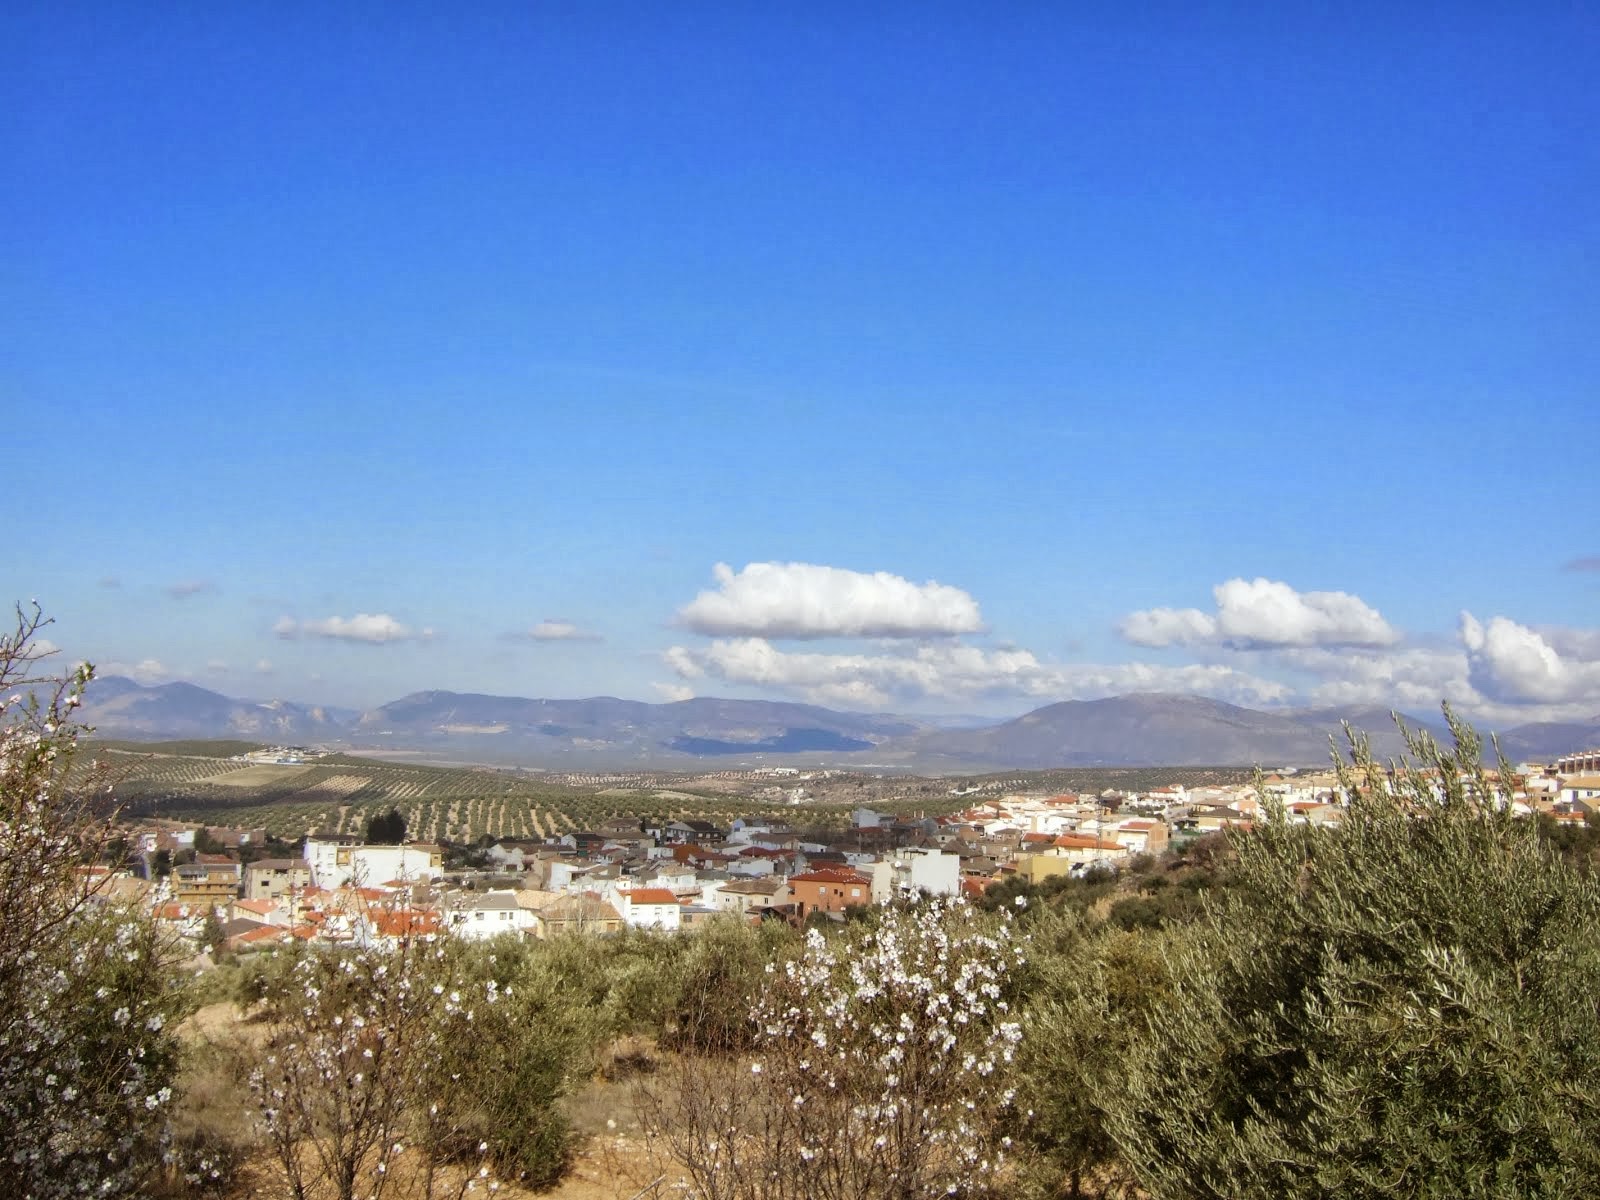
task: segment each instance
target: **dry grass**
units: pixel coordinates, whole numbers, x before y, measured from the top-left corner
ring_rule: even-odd
[[[215,785],[231,788],[251,788],[276,785],[309,772],[312,768],[308,766],[283,766],[262,764],[225,770],[197,781],[204,784]]]

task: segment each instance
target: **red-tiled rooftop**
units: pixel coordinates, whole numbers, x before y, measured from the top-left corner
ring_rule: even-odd
[[[402,909],[393,911],[385,910],[373,914],[373,925],[378,935],[392,937],[425,935],[439,932],[441,925],[439,913],[429,910],[415,910]]]
[[[869,885],[871,881],[858,872],[848,869],[825,868],[791,876],[789,883],[804,882]]]
[[[678,898],[674,893],[665,888],[644,888],[631,890],[628,894],[631,904],[678,904]]]
[[[1058,848],[1071,849],[1092,849],[1119,850],[1124,849],[1118,843],[1087,836],[1071,834],[1065,834],[1057,837],[1052,844]]]
[[[227,940],[235,946],[243,946],[279,940],[290,936],[290,931],[279,927],[263,925],[255,929],[237,935]]]

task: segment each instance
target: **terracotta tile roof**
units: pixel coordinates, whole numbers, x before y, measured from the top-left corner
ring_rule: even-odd
[[[679,904],[678,897],[668,889],[661,888],[634,889],[626,894],[631,904]]]
[[[236,946],[250,945],[279,940],[290,936],[290,931],[282,928],[258,924],[256,928],[236,935],[227,939],[230,944]]]
[[[1056,838],[1052,844],[1059,848],[1070,849],[1123,850],[1122,846],[1118,843],[1097,838],[1079,835],[1064,834]]]
[[[398,909],[380,911],[372,914],[372,921],[375,931],[381,936],[392,937],[425,935],[437,933],[441,926],[440,914],[430,910]]]
[[[789,883],[806,882],[861,885],[870,887],[870,880],[857,872],[848,869],[824,868],[817,870],[790,876]]]

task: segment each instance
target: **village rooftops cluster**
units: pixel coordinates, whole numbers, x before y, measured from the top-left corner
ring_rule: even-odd
[[[1053,877],[1118,871],[1135,855],[1159,853],[1175,842],[1259,821],[1265,804],[1279,802],[1290,821],[1335,826],[1345,809],[1332,773],[1267,776],[1262,785],[1187,787],[1178,783],[1139,793],[1110,791],[1097,795],[1015,793],[989,799],[952,815],[892,815],[864,808],[854,811],[849,830],[828,834],[799,831],[772,817],[742,817],[726,829],[705,820],[619,822],[546,840],[502,839],[482,851],[483,868],[447,872],[443,848],[427,844],[375,845],[339,833],[311,832],[299,857],[250,857],[268,840],[262,830],[207,828],[204,853],[194,851],[197,827],[172,821],[143,823],[133,831],[130,850],[147,864],[163,850],[186,858],[165,878],[147,882],[137,871],[100,869],[103,897],[144,905],[186,937],[201,939],[215,918],[229,947],[242,950],[292,939],[365,945],[416,937],[553,937],[575,932],[613,932],[629,926],[669,931],[689,929],[718,916],[750,921],[841,918],[848,909],[909,893],[976,896],[998,882],[1017,876],[1036,884]],[[1524,763],[1513,783],[1513,808],[1564,822],[1583,822],[1600,804],[1600,753],[1561,761],[1571,772]]]

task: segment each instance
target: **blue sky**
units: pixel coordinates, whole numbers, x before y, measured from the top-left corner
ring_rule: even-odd
[[[63,652],[148,681],[188,678],[231,694],[372,705],[424,687],[554,696],[762,695],[904,711],[1019,712],[1051,700],[1135,690],[1193,690],[1249,703],[1385,703],[1426,711],[1446,695],[1494,723],[1600,714],[1600,528],[1587,446],[1600,434],[1599,19],[1588,5],[1355,6],[1331,15],[1293,6],[815,6],[780,13],[746,5],[206,6],[22,5],[0,15],[0,406],[10,415],[12,523],[0,595],[41,600]]]

